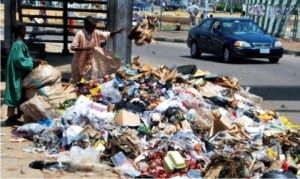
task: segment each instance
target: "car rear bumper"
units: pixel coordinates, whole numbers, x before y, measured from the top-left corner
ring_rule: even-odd
[[[242,48],[234,48],[231,55],[232,55],[233,58],[278,58],[282,57],[284,50],[283,48],[274,48],[266,49]]]

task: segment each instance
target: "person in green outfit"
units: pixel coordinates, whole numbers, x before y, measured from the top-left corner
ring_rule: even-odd
[[[18,121],[22,114],[19,108],[20,105],[25,101],[24,90],[22,86],[22,82],[24,78],[28,73],[32,71],[35,66],[39,65],[43,61],[39,60],[35,60],[30,56],[28,48],[24,41],[26,30],[25,25],[21,22],[17,21],[13,27],[13,32],[15,36],[15,40],[11,46],[6,67],[6,71],[5,76],[6,82],[5,93],[3,102],[7,105],[7,117],[8,117],[5,121],[1,121],[1,127],[3,126],[18,125],[22,124],[21,121]]]

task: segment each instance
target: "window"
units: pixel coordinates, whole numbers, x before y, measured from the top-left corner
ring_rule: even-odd
[[[201,31],[205,31],[209,32],[210,30],[211,25],[212,21],[211,19],[209,19],[205,20],[199,27],[200,32]]]
[[[221,22],[219,21],[215,21],[212,26],[211,32],[212,30],[212,33],[214,29],[221,29]]]
[[[263,33],[262,29],[256,24],[254,22],[250,21],[241,21],[235,20],[237,21],[226,21],[222,23],[223,28],[223,32],[226,33],[243,33],[254,32]]]

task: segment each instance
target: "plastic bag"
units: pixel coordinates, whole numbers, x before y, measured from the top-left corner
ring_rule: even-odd
[[[101,89],[101,94],[106,97],[109,97],[110,98],[112,103],[117,103],[121,101],[122,99],[122,97],[118,89],[115,88],[115,80],[112,80],[102,84]]]
[[[18,137],[21,137],[28,138],[32,139],[34,135],[39,134],[43,131],[47,129],[47,127],[43,125],[36,123],[29,123],[25,124],[19,127],[12,131],[12,134]]]
[[[52,66],[48,64],[42,64],[44,65],[40,65],[34,69],[24,78],[23,83],[23,87],[27,89],[30,88],[36,88],[34,89],[40,88],[47,85],[51,85],[61,80],[61,72]]]
[[[69,127],[63,132],[63,137],[67,145],[73,144],[71,143],[79,139],[79,136],[80,134],[83,130],[83,128],[79,126],[75,125],[73,125]]]
[[[70,150],[70,157],[71,163],[76,164],[94,163],[97,163],[99,158],[99,154],[96,150],[91,147],[87,147],[86,149],[81,148],[77,146],[72,146],[72,148]]]

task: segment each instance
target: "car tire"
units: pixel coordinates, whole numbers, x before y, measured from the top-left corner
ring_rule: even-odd
[[[190,48],[190,53],[192,58],[199,58],[201,55],[201,53],[199,48],[196,42],[194,41],[193,41]]]
[[[279,59],[278,56],[277,58],[269,58],[269,62],[272,63],[276,64],[274,63],[278,63]]]
[[[224,46],[223,53],[223,61],[227,63],[230,63],[232,61],[231,52],[228,46],[226,46],[225,48]]]

